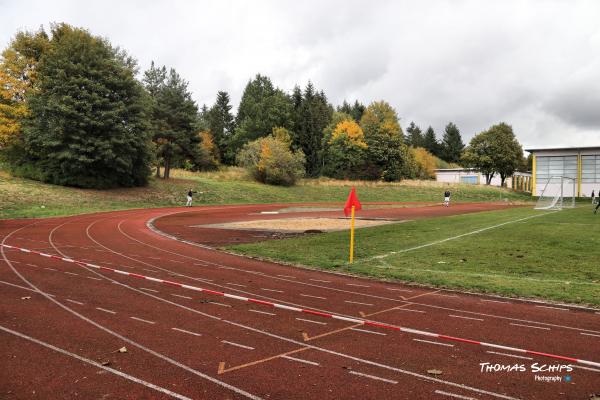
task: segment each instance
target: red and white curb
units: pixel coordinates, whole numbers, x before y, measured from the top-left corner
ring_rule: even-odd
[[[307,309],[300,308],[257,299],[250,298],[193,286],[173,281],[161,279],[102,266],[75,260],[70,258],[49,254],[28,249],[4,244],[0,244],[0,246],[10,249],[16,250],[79,265],[141,279],[204,293],[256,304],[297,312],[304,313],[326,318],[330,318],[347,322],[397,331],[444,340],[471,344],[498,349],[520,353],[545,357],[600,368],[600,362],[591,361],[570,357],[500,345],[434,333],[362,319],[349,317]]]

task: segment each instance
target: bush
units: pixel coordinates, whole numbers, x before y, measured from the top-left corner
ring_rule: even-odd
[[[364,141],[364,135],[362,130],[358,124],[353,120],[348,119],[340,122],[336,125],[325,145],[323,174],[330,177],[338,179],[359,179],[363,177],[363,172],[366,154],[367,145]]]
[[[439,159],[425,149],[421,147],[413,148],[411,146],[410,150],[414,157],[416,164],[416,178],[423,179],[435,179],[435,170],[437,167]]]
[[[291,186],[295,184],[297,180],[304,176],[305,172],[304,167],[305,157],[302,151],[291,152],[289,143],[279,130],[274,129],[274,135],[258,139],[246,144],[237,156],[237,161],[238,165],[245,168],[252,175],[254,179],[260,182],[275,185]]]

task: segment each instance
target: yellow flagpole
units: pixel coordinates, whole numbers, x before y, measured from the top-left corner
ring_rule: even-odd
[[[349,262],[351,263],[353,262],[354,244],[354,238],[355,218],[355,206],[352,206],[351,211],[351,227],[350,248],[350,253]]]

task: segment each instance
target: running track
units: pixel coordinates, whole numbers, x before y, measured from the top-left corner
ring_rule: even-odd
[[[575,363],[572,373],[540,373],[545,376],[572,376],[572,382],[551,383],[535,382],[532,372],[481,373],[479,364],[569,364],[555,359],[346,322],[197,292],[1,247],[0,260],[0,399],[108,398],[279,399],[584,399],[600,391],[600,368]],[[190,226],[241,220],[283,217],[259,213],[281,209],[282,205],[216,207],[138,210],[39,220],[0,220],[0,238],[3,244],[66,257],[96,265],[274,303],[478,341],[600,362],[600,313],[566,306],[553,306],[386,283],[294,268],[230,255],[208,248],[174,240],[166,235],[210,245],[261,239],[261,233],[197,228]],[[408,219],[489,209],[491,205],[457,205],[449,209],[429,207],[369,210],[365,216]],[[336,215],[340,213],[316,212],[308,215]]]

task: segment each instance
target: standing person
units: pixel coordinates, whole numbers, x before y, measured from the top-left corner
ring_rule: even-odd
[[[444,193],[444,206],[447,207],[449,206],[450,198],[451,193],[449,192],[451,191],[447,190]]]
[[[192,188],[190,188],[187,194],[187,201],[186,205],[187,207],[191,207],[192,206],[193,194],[198,192],[192,190]]]
[[[592,201],[592,205],[596,203],[595,194],[594,190],[592,190],[591,197]],[[600,193],[598,193],[599,195],[600,198]]]
[[[599,207],[600,209],[600,198],[599,201],[598,201],[594,211],[594,214],[596,214],[598,210]]]

